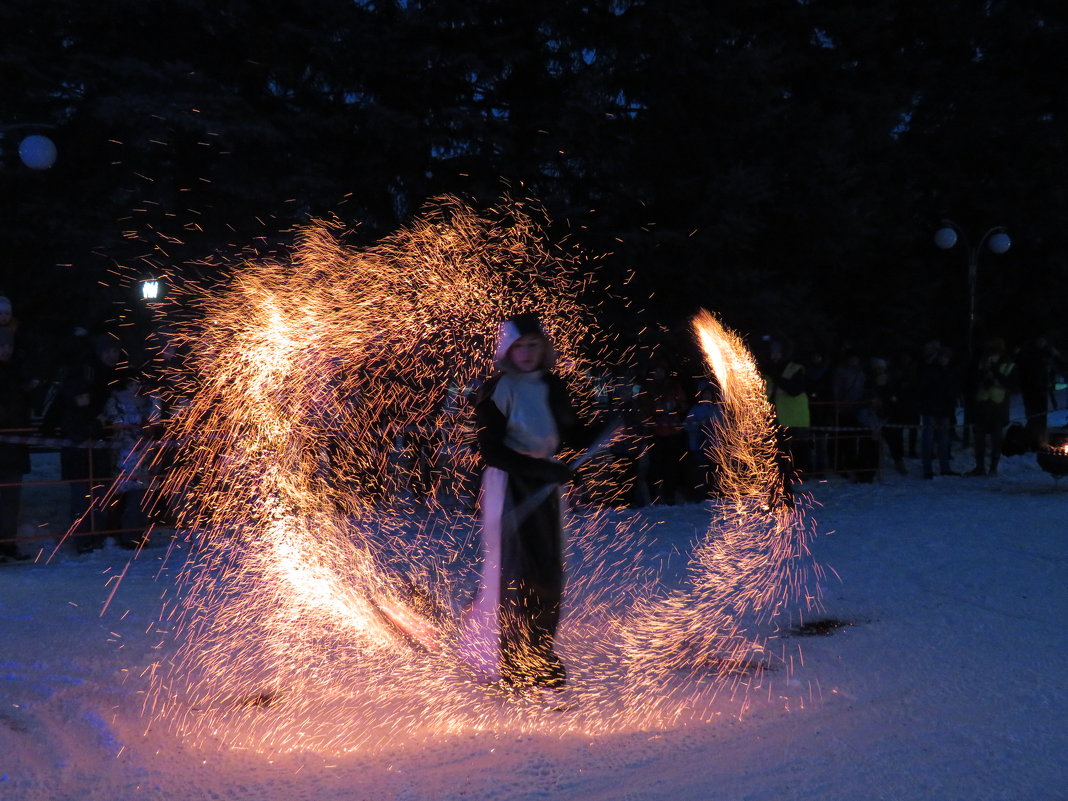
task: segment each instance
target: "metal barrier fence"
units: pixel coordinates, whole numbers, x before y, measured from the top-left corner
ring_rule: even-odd
[[[0,535],[0,545],[28,545],[45,541],[67,539],[76,543],[81,538],[120,537],[138,532],[140,528],[123,527],[109,524],[108,506],[117,499],[107,497],[115,477],[115,443],[105,440],[77,443],[65,439],[39,436],[31,429],[0,429],[0,445],[24,445],[29,448],[35,464],[34,470],[24,476],[0,475],[0,493],[9,488],[17,488],[21,517],[16,523],[17,537]],[[868,428],[839,425],[815,426],[796,433],[794,444],[808,448],[811,455],[824,460],[809,461],[808,468],[819,467],[821,471],[840,472],[853,468],[848,455],[853,452],[852,445],[863,439],[871,440],[879,435]],[[85,452],[85,472],[74,477],[63,477],[61,452],[72,449]],[[411,448],[405,444],[394,448],[398,451],[390,458],[393,470],[402,473],[411,469]],[[454,490],[458,502],[467,495],[472,503],[478,489],[462,487]],[[389,484],[398,489],[414,479],[412,475],[399,475]],[[0,507],[12,500],[0,497]],[[904,427],[918,432],[918,426]]]
[[[145,529],[102,525],[109,518],[107,504],[119,499],[109,496],[115,475],[113,465],[115,456],[114,443],[104,440],[76,443],[65,439],[35,435],[32,429],[0,429],[0,445],[22,445],[28,448],[31,461],[31,473],[0,475],[0,512],[13,522],[15,536],[0,534],[0,546],[24,545],[69,539],[74,542],[87,536],[96,539],[134,534]],[[63,477],[62,456],[64,450],[84,452],[84,459],[77,460],[82,468],[75,477]]]
[[[106,439],[83,443],[35,435],[34,429],[4,429],[0,431],[0,448],[5,444],[24,444],[38,457],[53,455],[55,463],[48,478],[0,475],[0,494],[9,488],[17,488],[22,498],[23,517],[35,517],[30,523],[43,530],[28,534],[24,522],[16,537],[4,537],[0,531],[0,545],[25,544],[47,540],[116,537],[133,534],[158,522],[148,518],[144,527],[107,526],[109,506],[116,499],[108,496],[115,478],[116,443]],[[810,403],[811,416],[820,424],[788,431],[784,442],[793,453],[802,479],[830,475],[863,475],[863,480],[876,480],[890,457],[913,458],[921,456],[922,428],[919,423],[882,423],[870,427],[854,423],[863,404]],[[426,459],[415,440],[407,441],[403,431],[383,439],[390,444],[383,490],[389,493],[410,490],[413,484],[426,483],[429,476],[417,477],[418,465]],[[454,487],[432,487],[433,495],[452,495],[456,504],[471,508],[477,493],[477,476],[454,476]],[[86,450],[85,474],[64,479],[60,465],[62,451],[71,449]],[[968,427],[957,414],[951,420],[947,433],[953,448],[968,448]],[[41,506],[48,506],[49,520],[41,521]],[[49,490],[53,491],[45,503],[38,497]],[[27,496],[37,495],[36,502],[27,504]],[[0,495],[0,511],[8,499]],[[34,507],[34,514],[25,515],[26,507]],[[84,487],[84,495],[77,495],[76,487]]]

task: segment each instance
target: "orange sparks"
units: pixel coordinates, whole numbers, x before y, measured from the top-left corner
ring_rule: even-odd
[[[719,690],[758,684],[769,661],[766,626],[803,592],[804,513],[786,504],[776,462],[774,423],[753,361],[739,340],[705,312],[695,320],[695,329],[723,398],[724,421],[717,453],[726,495],[694,548],[684,587],[667,592],[643,562],[649,524],[640,512],[620,509],[619,467],[605,454],[582,465],[583,484],[598,501],[574,507],[568,517],[569,584],[560,643],[579,704],[565,715],[507,702],[472,681],[450,654],[451,619],[472,595],[478,531],[472,509],[475,466],[466,396],[487,371],[497,323],[517,311],[537,310],[560,351],[559,369],[591,415],[606,376],[597,372],[612,344],[584,298],[583,261],[549,244],[530,210],[514,202],[483,216],[446,197],[407,227],[369,248],[350,247],[337,224],[309,224],[287,256],[241,262],[225,289],[190,293],[202,317],[180,331],[192,354],[182,373],[184,401],[167,434],[182,446],[165,486],[191,544],[177,593],[159,626],[169,633],[164,659],[152,669],[146,713],[197,744],[215,743],[269,752],[300,750],[341,753],[399,739],[500,728],[601,732],[664,725],[708,713]],[[399,636],[396,620],[407,620],[415,636]]]

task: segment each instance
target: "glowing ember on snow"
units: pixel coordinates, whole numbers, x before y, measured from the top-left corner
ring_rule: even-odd
[[[468,510],[475,467],[468,412],[458,398],[486,374],[498,321],[518,311],[537,310],[561,351],[560,369],[587,412],[593,411],[593,368],[610,344],[584,301],[582,263],[547,243],[530,213],[515,203],[484,217],[448,198],[403,230],[370,248],[349,248],[335,225],[312,225],[302,232],[290,257],[244,262],[225,291],[200,296],[203,320],[182,332],[193,349],[186,404],[173,422],[169,436],[185,444],[166,488],[182,500],[178,523],[193,541],[178,590],[160,623],[169,635],[153,672],[146,712],[193,741],[272,751],[303,749],[339,753],[397,739],[492,728],[580,730],[591,733],[671,724],[685,714],[701,716],[723,687],[744,691],[762,680],[760,667],[769,664],[764,629],[801,591],[805,528],[801,511],[785,504],[775,460],[774,424],[754,365],[741,342],[705,313],[694,324],[723,394],[724,418],[719,447],[726,512],[697,543],[684,589],[663,592],[657,578],[641,571],[642,515],[610,508],[621,491],[612,459],[594,458],[582,468],[583,482],[604,504],[584,506],[569,516],[569,584],[560,643],[578,705],[565,715],[502,699],[472,681],[448,654],[449,621],[472,594],[478,523]],[[411,647],[387,622],[391,610],[413,616],[430,611],[420,649]]]

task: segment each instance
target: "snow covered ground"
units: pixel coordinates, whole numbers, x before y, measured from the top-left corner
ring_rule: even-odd
[[[634,731],[603,736],[490,732],[457,734],[428,744],[404,744],[339,759],[306,754],[273,758],[224,750],[197,750],[158,731],[146,732],[140,709],[145,683],[139,672],[153,660],[155,639],[147,633],[167,583],[155,577],[163,549],[149,549],[137,563],[117,548],[82,557],[61,554],[49,564],[0,565],[0,800],[9,801],[110,801],[129,799],[251,801],[400,799],[682,801],[765,799],[994,801],[1068,799],[1068,672],[1068,640],[1061,629],[1068,617],[1068,480],[1054,481],[1029,454],[1004,460],[999,477],[921,479],[918,461],[910,461],[908,477],[885,469],[877,483],[865,486],[838,479],[805,485],[816,502],[815,560],[835,571],[825,586],[825,616],[854,623],[827,636],[797,637],[784,643],[796,662],[786,681],[794,693],[761,698],[741,717],[728,714],[668,731]],[[695,530],[707,526],[710,505],[644,509],[662,546],[686,548]],[[42,523],[54,512],[36,503],[27,508]],[[126,571],[112,603],[101,613],[119,575]],[[971,454],[960,452],[954,466],[966,471]]]

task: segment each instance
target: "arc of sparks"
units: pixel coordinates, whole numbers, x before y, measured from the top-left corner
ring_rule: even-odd
[[[598,358],[610,341],[581,299],[588,280],[580,262],[551,246],[527,209],[509,204],[499,215],[479,215],[455,199],[443,199],[410,225],[370,248],[348,247],[337,225],[315,224],[302,231],[291,256],[244,261],[226,289],[195,295],[204,317],[182,331],[190,350],[183,405],[167,433],[184,447],[164,489],[180,501],[178,525],[192,540],[176,594],[160,623],[166,656],[152,667],[146,713],[196,743],[216,741],[267,752],[301,749],[342,752],[407,735],[500,727],[500,712],[483,703],[441,645],[449,626],[424,626],[422,655],[398,643],[387,618],[403,619],[418,629],[418,613],[405,599],[404,587],[419,582],[434,606],[456,614],[472,574],[474,519],[459,505],[475,466],[468,419],[458,397],[484,374],[497,321],[521,310],[539,310],[559,350],[564,375],[589,413]],[[805,527],[800,510],[772,502],[777,480],[773,420],[756,368],[740,339],[705,312],[694,320],[696,334],[723,395],[724,418],[716,451],[725,498],[695,549],[684,589],[664,593],[655,575],[640,583],[635,571],[643,530],[639,516],[620,512],[619,467],[609,458],[591,458],[583,468],[588,487],[603,501],[570,517],[572,573],[564,647],[584,703],[558,725],[591,732],[669,723],[695,702],[664,690],[683,672],[738,687],[737,665],[765,652],[764,626],[801,591]],[[651,589],[627,610],[617,610],[620,585]],[[508,726],[543,728],[547,723],[514,710],[506,715]],[[227,704],[234,699],[271,699],[269,716],[262,704]]]
[[[722,518],[713,522],[704,538],[696,545],[686,587],[668,594],[654,596],[638,602],[621,634],[630,671],[637,677],[632,686],[640,686],[642,697],[657,703],[657,694],[648,687],[663,687],[678,680],[679,675],[713,675],[722,680],[716,689],[749,687],[741,677],[757,675],[769,664],[767,625],[797,600],[812,606],[819,600],[806,592],[808,527],[803,503],[787,502],[777,451],[777,424],[759,372],[743,341],[704,309],[691,322],[709,369],[719,386],[722,417],[717,426],[713,456],[719,466],[719,489],[723,496]]]

